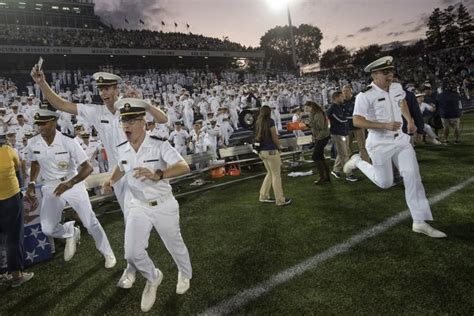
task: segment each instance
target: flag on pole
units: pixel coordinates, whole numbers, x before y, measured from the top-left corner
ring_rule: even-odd
[[[126,18],[124,19],[127,24],[129,24],[129,22]]]
[[[188,30],[190,27],[190,25],[187,23],[186,25]]]
[[[175,27],[178,27],[178,24],[176,22],[174,23]]]
[[[141,24],[145,24],[145,22],[143,20],[139,19],[139,21]]]
[[[165,26],[165,22],[163,21],[161,21],[162,26]]]

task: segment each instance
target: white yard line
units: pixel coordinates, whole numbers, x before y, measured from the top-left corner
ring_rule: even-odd
[[[306,272],[314,269],[326,261],[345,253],[358,244],[372,237],[378,236],[403,221],[411,217],[409,211],[405,210],[368,229],[365,230],[351,237],[345,241],[330,248],[323,252],[316,255],[273,276],[269,279],[256,285],[256,286],[241,291],[236,295],[213,306],[199,314],[201,315],[223,315],[228,314],[269,292],[275,287],[281,284],[288,282]],[[464,188],[474,181],[474,176],[440,193],[429,199],[431,205],[435,204],[452,194]]]

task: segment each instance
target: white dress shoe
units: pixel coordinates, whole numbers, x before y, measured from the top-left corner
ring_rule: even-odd
[[[355,154],[344,164],[343,168],[343,172],[346,174],[350,174],[356,169],[357,169],[356,163],[361,160],[361,158],[359,154]]]
[[[74,227],[74,233],[72,237],[66,239],[66,244],[64,252],[64,259],[66,262],[71,260],[74,255],[76,251],[77,244],[79,241],[81,236],[81,232],[79,228],[78,227]]]
[[[181,272],[178,272],[178,280],[176,288],[176,293],[179,294],[184,294],[190,287],[190,279],[184,277]]]
[[[130,289],[133,285],[135,281],[136,278],[135,273],[130,273],[126,270],[124,270],[124,271],[116,286],[120,288],[126,289]]]
[[[156,269],[156,270],[158,274],[158,279],[154,282],[147,281],[144,289],[142,294],[141,303],[141,310],[144,312],[148,312],[153,306],[155,302],[156,298],[156,294],[158,286],[161,284],[163,277],[163,273],[158,269]]]
[[[114,267],[115,266],[117,262],[115,257],[113,253],[110,255],[105,255],[105,268],[109,269]]]
[[[419,224],[415,224],[415,222],[412,226],[412,230],[417,233],[421,233],[433,238],[446,238],[447,236],[446,234],[438,230],[437,230],[428,224],[427,223]]]

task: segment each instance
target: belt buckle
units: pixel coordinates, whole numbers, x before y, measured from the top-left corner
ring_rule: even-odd
[[[65,181],[67,177],[63,177],[58,180],[62,181]]]
[[[158,205],[158,203],[156,200],[154,201],[149,202],[149,206],[153,207]]]

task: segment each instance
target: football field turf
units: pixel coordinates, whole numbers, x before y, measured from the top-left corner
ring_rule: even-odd
[[[164,272],[164,279],[158,290],[156,303],[149,314],[172,315],[185,315],[216,312],[235,314],[324,315],[334,314],[381,315],[474,315],[474,113],[462,117],[463,133],[461,145],[421,145],[416,147],[422,178],[428,198],[432,200],[433,226],[448,234],[448,239],[434,239],[411,232],[411,219],[407,216],[403,185],[386,190],[379,189],[360,173],[356,172],[361,181],[353,183],[333,178],[330,185],[319,187],[312,184],[316,176],[290,178],[284,170],[283,183],[285,195],[293,199],[293,204],[283,207],[258,203],[258,191],[263,178],[259,177],[180,198],[181,230],[190,253],[194,274],[189,292],[181,296],[174,294],[178,271],[156,232],[152,231],[148,251],[154,262]],[[125,290],[115,287],[125,265],[123,258],[124,219],[119,211],[99,216],[118,259],[117,267],[108,271],[103,266],[104,262],[86,231],[82,227],[82,239],[75,256],[70,262],[64,262],[62,249],[58,250],[53,259],[30,268],[36,277],[18,289],[0,287],[0,315],[20,314],[83,315],[131,315],[140,313],[140,300],[145,281],[140,275],[131,290]],[[244,172],[241,177],[262,172],[262,168]],[[313,166],[305,165],[300,171],[308,171]],[[383,222],[391,217],[392,223]],[[212,180],[216,183],[228,180]]]

